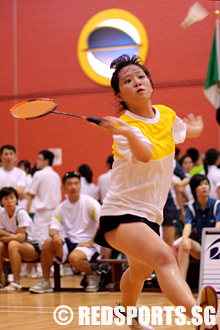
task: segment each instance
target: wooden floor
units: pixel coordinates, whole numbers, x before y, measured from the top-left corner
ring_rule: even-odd
[[[79,325],[78,312],[79,305],[80,306],[108,306],[114,307],[116,303],[121,297],[120,292],[113,293],[107,292],[88,293],[80,292],[59,292],[48,294],[32,294],[27,291],[20,292],[22,293],[8,294],[0,294],[0,329],[4,330],[8,329],[25,330],[36,330],[40,329],[44,330],[51,329],[72,329],[76,330],[83,329],[89,330],[93,329],[120,330],[130,329],[126,326],[118,326],[114,324],[109,326],[89,325]],[[138,305],[151,307],[152,306],[158,306],[162,307],[171,305],[162,293],[158,292],[143,292],[140,296],[138,303]],[[54,320],[53,315],[54,310],[61,305],[69,306],[74,314],[73,319],[70,324],[65,326],[57,324]],[[195,326],[189,325],[185,325],[181,327],[176,325],[174,315],[172,318],[172,325],[165,325],[165,317],[164,315],[163,320],[164,325],[154,325],[155,330],[159,329],[168,330],[183,330],[193,330]],[[62,278],[62,287],[79,287],[81,276],[73,275],[75,276]],[[23,286],[32,286],[39,281],[36,279],[22,279],[21,282]],[[217,319],[219,325],[220,323],[220,313],[218,311]],[[70,316],[70,312],[69,314],[62,314],[62,317]]]

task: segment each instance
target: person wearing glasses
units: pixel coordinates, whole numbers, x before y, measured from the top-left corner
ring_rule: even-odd
[[[43,273],[43,278],[34,286],[28,290],[32,293],[49,293],[54,291],[49,280],[50,269],[55,259],[57,263],[64,264],[68,261],[75,269],[87,274],[86,279],[86,291],[98,291],[100,277],[90,266],[89,262],[97,258],[100,252],[100,246],[94,243],[93,236],[94,238],[98,225],[101,206],[98,201],[88,195],[81,194],[80,191],[81,187],[80,180],[80,175],[76,172],[67,172],[62,179],[67,198],[55,208],[50,225],[50,236],[44,243],[41,253],[41,262]],[[65,234],[65,238],[63,238],[60,232],[63,227]]]

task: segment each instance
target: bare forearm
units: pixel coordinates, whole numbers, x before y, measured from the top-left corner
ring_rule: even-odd
[[[192,226],[190,224],[186,224],[184,227],[182,235],[184,239],[189,238],[189,237],[191,233]]]
[[[9,232],[7,236],[2,236],[0,237],[0,241],[2,241],[2,242],[7,244],[8,243],[13,240],[22,243],[25,241],[26,237],[26,235],[24,234],[11,234]]]
[[[146,143],[144,142],[131,131],[125,135],[127,138],[129,142],[130,147],[133,154],[139,161],[144,162],[148,162],[150,159],[152,154],[150,149]]]

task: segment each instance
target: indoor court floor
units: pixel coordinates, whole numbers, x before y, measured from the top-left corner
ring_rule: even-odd
[[[80,330],[85,328],[86,330],[95,329],[124,330],[129,329],[126,325],[120,326],[114,324],[110,325],[79,325],[79,320],[78,316],[79,306],[86,306],[90,308],[93,306],[107,306],[114,307],[120,299],[120,292],[102,292],[89,293],[73,291],[65,291],[46,294],[32,294],[25,290],[23,292],[11,294],[0,294],[0,329],[4,330],[9,329],[25,330],[68,329]],[[138,305],[150,307],[153,306],[172,306],[161,292],[142,292],[138,301]],[[63,304],[70,308],[73,313],[73,320],[67,325],[60,325],[55,322],[53,315],[56,308]],[[166,325],[166,316],[163,311],[163,325],[154,325],[154,330],[179,330],[183,329],[189,330],[193,330],[195,326],[191,325],[178,326],[175,322],[176,317],[173,312],[172,321],[172,325]],[[82,277],[77,275],[69,277],[63,277],[61,281],[62,287],[80,288],[79,284]],[[36,284],[39,279],[22,279],[21,282],[24,287],[28,287]],[[60,318],[70,317],[70,312],[67,314],[62,314]],[[217,313],[217,323],[220,324],[220,312]]]

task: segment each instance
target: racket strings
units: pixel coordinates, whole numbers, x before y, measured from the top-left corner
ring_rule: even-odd
[[[37,100],[32,100],[23,102],[17,105],[10,110],[11,113],[13,117],[24,119],[29,119],[39,117],[44,115],[54,110],[57,106],[57,102],[54,100],[47,99],[43,100],[39,100],[35,99]]]

